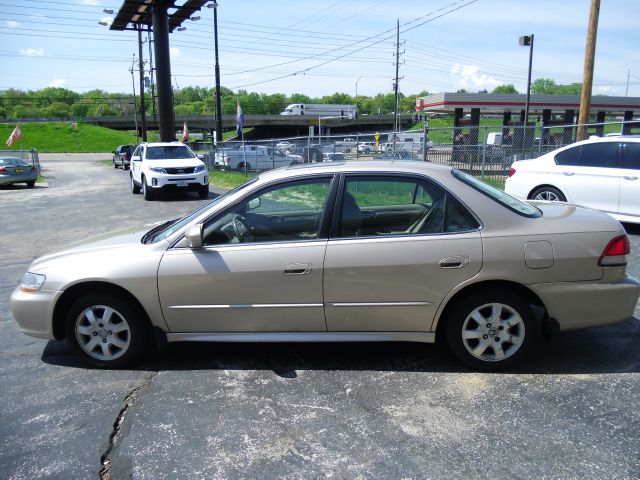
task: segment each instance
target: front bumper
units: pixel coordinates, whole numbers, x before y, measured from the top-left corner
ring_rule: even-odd
[[[52,290],[41,290],[37,292],[29,293],[22,291],[18,286],[12,293],[10,299],[10,305],[12,313],[21,331],[26,334],[33,337],[45,339],[54,339],[53,329],[52,325],[53,311],[56,303],[63,292]]]
[[[575,282],[540,284],[528,285],[535,292],[546,306],[549,317],[554,318],[558,323],[561,331],[603,326],[617,323],[627,320],[633,315],[640,293],[640,282],[632,277],[627,276],[621,280],[608,283],[598,282]]]
[[[151,173],[147,181],[147,185],[155,190],[172,191],[197,191],[209,186],[208,185],[208,171],[191,174],[181,175],[168,175]]]

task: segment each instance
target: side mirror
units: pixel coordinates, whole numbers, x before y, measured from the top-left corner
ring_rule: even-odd
[[[197,158],[200,160],[204,161],[205,159],[205,155],[201,154],[199,154],[198,153]]]
[[[188,245],[190,248],[195,249],[201,248],[203,243],[202,234],[203,224],[195,224],[190,227],[185,234],[185,238],[187,239]]]
[[[141,157],[139,156],[133,156],[131,160],[135,162],[140,161],[141,161]]]

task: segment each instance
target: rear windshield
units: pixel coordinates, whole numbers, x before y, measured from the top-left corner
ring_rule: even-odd
[[[521,215],[532,218],[538,218],[542,216],[542,212],[529,204],[517,199],[494,187],[470,175],[454,169],[451,173],[458,179],[492,199],[498,203],[515,212]]]
[[[151,146],[147,147],[146,159],[151,160],[162,160],[185,159],[197,158],[196,156],[187,146],[181,145],[169,145],[167,146]]]
[[[0,158],[0,165],[13,165],[28,166],[30,165],[23,160],[19,158],[11,157],[7,157],[5,158]]]

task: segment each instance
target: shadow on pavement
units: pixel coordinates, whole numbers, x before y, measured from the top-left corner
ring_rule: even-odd
[[[271,370],[284,378],[296,378],[296,370],[313,370],[388,371],[409,372],[460,373],[472,371],[453,358],[446,348],[440,345],[396,342],[383,343],[190,343],[170,343],[164,351],[150,355],[132,369],[144,371],[217,370]],[[552,343],[542,342],[521,366],[508,372],[520,374],[582,374],[635,373],[640,372],[640,322],[633,318],[619,325],[575,332],[562,332]],[[87,369],[95,368],[71,351],[65,343],[50,341],[43,351],[42,360],[47,364]]]

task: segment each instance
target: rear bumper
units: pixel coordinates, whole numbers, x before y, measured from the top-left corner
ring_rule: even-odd
[[[29,173],[10,175],[0,175],[0,184],[24,183],[25,182],[36,181],[38,176],[38,175],[30,172]]]
[[[530,289],[536,293],[546,306],[549,317],[554,318],[558,323],[561,331],[603,326],[617,323],[627,320],[633,315],[640,293],[640,282],[628,276],[619,281],[609,283],[595,282],[573,282],[529,285]]]

